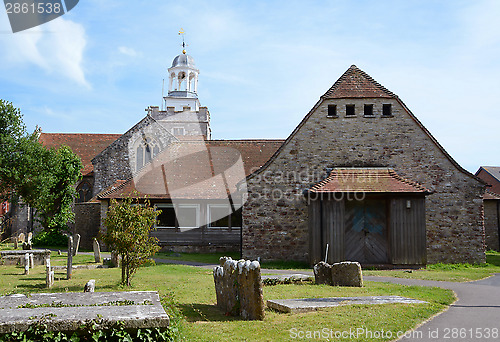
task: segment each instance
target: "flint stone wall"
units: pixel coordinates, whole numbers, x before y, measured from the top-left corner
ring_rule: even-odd
[[[335,167],[391,167],[399,175],[419,183],[435,193],[426,197],[426,217],[427,259],[429,263],[446,262],[458,262],[481,263],[485,261],[482,196],[485,186],[471,174],[460,168],[438,146],[434,139],[428,135],[423,127],[397,99],[321,99],[266,166],[247,180],[248,198],[243,210],[243,257],[249,259],[286,260],[309,261],[308,208],[302,192],[327,177],[329,169]],[[374,115],[366,118],[362,112],[364,103],[373,104]],[[355,104],[356,112],[353,117],[345,117],[346,104]],[[392,104],[392,116],[382,117],[382,104]],[[338,117],[327,117],[329,104],[336,104]]]
[[[264,306],[262,286],[260,271],[260,265],[258,261],[241,260],[239,261],[232,260],[231,258],[224,257],[220,259],[220,266],[215,267],[213,271],[217,301],[217,306],[228,315],[236,316],[240,316],[248,320],[264,320]]]
[[[73,233],[80,235],[80,244],[79,242],[80,249],[91,250],[93,249],[93,238],[96,238],[99,234],[101,222],[101,212],[100,203],[88,202],[83,203],[76,203],[74,206],[75,217],[75,221]]]

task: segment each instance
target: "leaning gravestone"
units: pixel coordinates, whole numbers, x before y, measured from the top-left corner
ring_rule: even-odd
[[[31,245],[32,243],[32,236],[33,236],[32,232],[29,232],[28,234],[26,243]]]
[[[331,268],[332,266],[325,262],[321,261],[315,265],[314,266],[315,283],[319,285],[319,284],[332,285],[332,277]]]
[[[97,263],[101,263],[102,261],[100,249],[99,243],[95,237],[93,240],[93,247],[95,262]]]
[[[19,242],[24,243],[25,241],[25,235],[24,233],[20,233],[18,239]]]
[[[217,306],[221,309],[228,315],[239,315],[248,320],[264,320],[264,305],[262,287],[262,282],[260,272],[260,265],[258,261],[241,260],[237,262],[229,258],[225,257],[220,259],[220,266],[215,267],[213,271],[217,301]]]
[[[73,252],[73,256],[76,256],[78,252],[79,248],[80,240],[81,237],[80,234],[75,234],[74,237],[74,243]]]

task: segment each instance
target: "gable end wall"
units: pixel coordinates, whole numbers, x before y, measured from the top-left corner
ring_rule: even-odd
[[[391,167],[400,175],[417,182],[435,192],[426,198],[427,262],[485,262],[482,196],[485,186],[471,175],[458,168],[435,143],[397,99],[365,99],[336,99],[320,101],[273,158],[262,169],[247,180],[249,197],[243,211],[243,258],[254,258],[309,261],[308,224],[308,207],[302,195],[303,191],[327,176],[328,167]],[[392,103],[393,117],[382,117],[382,104]],[[365,103],[374,105],[374,117],[363,117],[363,107]],[[337,104],[338,118],[327,118],[328,104]],[[345,104],[356,104],[356,116],[345,117]]]

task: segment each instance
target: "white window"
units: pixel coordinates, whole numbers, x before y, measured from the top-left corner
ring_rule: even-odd
[[[228,205],[220,204],[215,204],[213,205],[208,205],[208,215],[209,227],[214,228],[230,228],[230,216],[231,210]]]
[[[174,127],[172,130],[173,135],[176,136],[180,136],[185,135],[185,132],[184,127]]]
[[[176,209],[176,214],[179,227],[181,231],[186,229],[197,228],[199,227],[199,215],[200,209],[199,205],[191,204],[178,204]]]

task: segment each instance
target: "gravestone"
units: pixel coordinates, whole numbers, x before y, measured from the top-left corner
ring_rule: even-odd
[[[12,240],[14,244],[14,249],[18,249],[18,238],[19,237],[16,236],[12,237]]]
[[[313,271],[314,269],[315,283],[318,284],[332,285],[332,280],[331,265],[325,262],[321,261],[315,265],[314,266]]]
[[[331,268],[332,276],[332,285],[337,286],[344,286],[361,287],[363,286],[363,282],[361,265],[357,262],[344,261],[346,262],[334,263]]]
[[[114,267],[119,267],[120,255],[113,251],[112,253],[111,251],[111,266]]]
[[[262,287],[262,282],[260,272],[260,265],[258,261],[241,260],[237,262],[227,257],[220,258],[220,266],[215,267],[213,271],[216,292],[217,306],[227,315],[239,315],[248,320],[264,320],[264,305]]]
[[[95,288],[95,281],[93,278],[86,283],[84,287],[84,291],[82,292],[94,292]]]
[[[19,242],[24,243],[25,241],[25,235],[24,233],[20,233],[18,239]]]
[[[253,320],[264,320],[264,314],[263,288],[260,271],[260,265],[258,261],[251,262],[248,260],[238,262],[238,278],[237,276],[239,290],[240,314],[244,319]]]
[[[30,260],[29,255],[27,252],[24,257],[24,269],[25,267],[24,273],[25,275],[29,275],[29,270],[30,266],[29,268]]]
[[[33,253],[31,253],[29,254],[30,268],[34,268],[34,257]]]
[[[101,255],[99,242],[98,242],[96,238],[94,238],[93,241],[93,247],[95,262],[97,263],[101,263],[102,261]]]
[[[363,282],[361,265],[357,262],[352,262],[348,261],[337,263],[330,265],[322,261],[314,265],[315,284],[324,284],[336,286],[342,286],[361,287],[363,286]]]
[[[51,288],[53,286],[54,282],[54,272],[51,268],[51,264],[50,259],[46,259],[46,284],[47,288]]]
[[[81,238],[80,234],[75,234],[74,237],[73,255],[73,256],[77,255],[79,249],[80,239]]]
[[[30,245],[32,244],[32,236],[33,236],[32,232],[29,232],[28,234],[26,243]]]
[[[22,249],[25,250],[32,250],[32,246],[31,243],[25,242],[23,242],[22,245]]]
[[[73,238],[72,236],[68,236],[68,243],[67,262],[67,278],[68,280],[71,279],[72,275],[72,266],[73,248]]]

